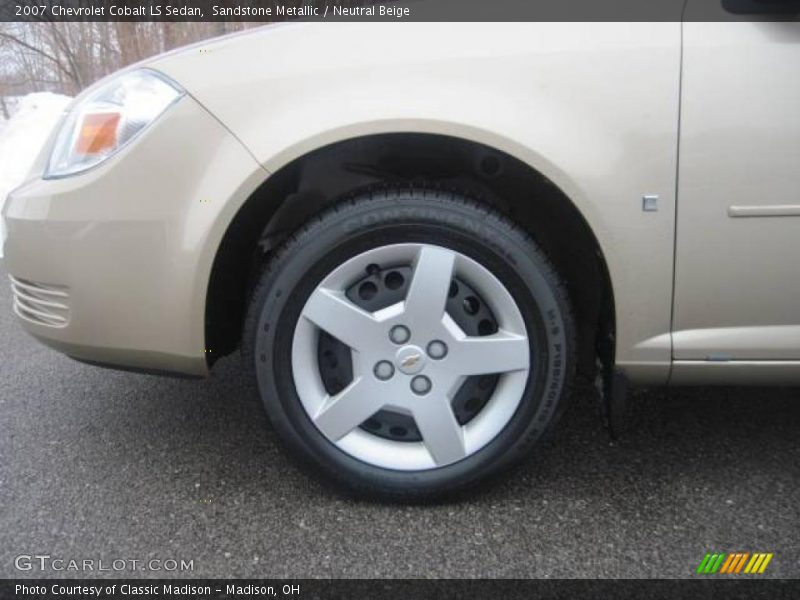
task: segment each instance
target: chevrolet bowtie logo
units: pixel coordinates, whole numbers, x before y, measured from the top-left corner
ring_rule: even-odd
[[[408,369],[412,368],[419,362],[421,358],[421,354],[414,354],[406,357],[401,360],[401,367]]]

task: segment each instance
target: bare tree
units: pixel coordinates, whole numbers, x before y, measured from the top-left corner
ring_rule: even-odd
[[[23,94],[35,91],[50,91],[73,95],[98,79],[125,66],[166,50],[258,24],[254,23],[215,22],[208,23],[136,22],[26,22],[22,23],[0,23],[0,97]],[[7,107],[4,100],[0,105],[3,114],[7,119]]]

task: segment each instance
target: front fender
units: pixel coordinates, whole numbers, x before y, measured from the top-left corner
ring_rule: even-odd
[[[391,132],[437,133],[472,140],[510,154],[545,175],[570,198],[595,234],[609,268],[617,310],[617,362],[633,381],[666,382],[671,356],[671,343],[648,343],[670,332],[679,90],[680,23],[567,23],[474,24],[318,23],[270,28],[228,38],[158,59],[151,64],[176,80],[237,136],[267,171],[274,172],[300,156],[328,144],[360,136]],[[658,212],[642,212],[642,198],[646,193],[660,196]]]

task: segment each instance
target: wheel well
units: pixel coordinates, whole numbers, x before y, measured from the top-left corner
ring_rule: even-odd
[[[578,332],[578,371],[585,376],[594,377],[598,348],[609,348],[614,329],[613,294],[604,257],[590,228],[568,197],[543,175],[510,155],[468,140],[431,134],[393,133],[351,139],[320,148],[295,160],[267,179],[246,202],[229,226],[216,255],[209,283],[206,307],[206,345],[210,362],[235,350],[241,341],[242,325],[253,282],[263,259],[306,220],[337,200],[370,186],[432,186],[460,192],[494,207],[530,233],[550,259],[565,282],[571,299]]]

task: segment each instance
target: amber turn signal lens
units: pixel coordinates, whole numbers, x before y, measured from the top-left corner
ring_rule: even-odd
[[[117,144],[117,128],[121,117],[120,113],[108,112],[104,113],[88,113],[83,116],[74,149],[75,153],[81,155],[89,155],[98,154],[107,150],[113,150]]]

